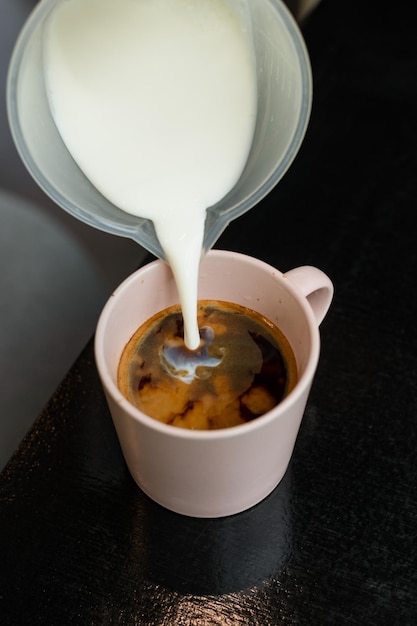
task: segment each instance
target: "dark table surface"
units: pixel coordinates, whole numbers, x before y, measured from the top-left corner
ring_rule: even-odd
[[[402,0],[392,3],[367,3],[357,0],[324,0],[303,28],[312,63],[315,95],[311,123],[298,158],[277,188],[256,208],[230,225],[216,246],[252,254],[285,271],[297,265],[314,264],[326,272],[335,283],[335,300],[322,326],[321,359],[292,460],[283,481],[263,503],[240,515],[218,520],[189,519],[167,511],[150,501],[135,485],[126,468],[99,383],[90,341],[0,476],[0,623],[4,625],[236,625],[315,624],[412,625],[417,623],[417,230],[414,222],[417,190],[417,48],[415,3]]]

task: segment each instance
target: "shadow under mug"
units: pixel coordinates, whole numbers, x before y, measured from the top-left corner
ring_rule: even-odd
[[[260,260],[231,251],[211,250],[201,261],[199,276],[199,298],[233,302],[255,310],[277,325],[286,336],[294,351],[298,370],[297,384],[285,399],[264,415],[240,426],[212,431],[198,431],[179,428],[162,423],[144,414],[123,397],[117,386],[117,370],[121,354],[126,344],[138,327],[156,313],[178,302],[177,289],[169,266],[160,260],[146,265],[127,278],[117,289],[106,304],[99,319],[95,337],[95,356],[98,370],[122,450],[131,475],[142,490],[156,502],[175,512],[190,516],[212,518],[234,514],[246,510],[264,499],[280,482],[289,464],[319,358],[320,346],[319,326],[329,307],[333,296],[333,286],[329,278],[319,269],[308,266],[296,268],[284,274]]]

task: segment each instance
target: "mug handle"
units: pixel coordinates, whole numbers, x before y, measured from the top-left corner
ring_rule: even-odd
[[[330,306],[334,292],[334,288],[333,284],[327,275],[316,267],[310,266],[300,266],[285,273],[284,277],[288,278],[294,285],[307,299],[312,309],[317,321],[317,325],[320,325],[326,314]]]

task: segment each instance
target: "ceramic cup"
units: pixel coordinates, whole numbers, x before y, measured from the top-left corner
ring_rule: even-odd
[[[298,369],[298,382],[287,397],[266,414],[243,425],[212,431],[194,431],[166,425],[144,414],[123,397],[117,386],[117,368],[123,348],[139,326],[157,312],[178,302],[176,286],[169,266],[159,260],[142,267],[123,282],[106,303],[98,322],[95,339],[95,355],[98,370],[126,463],[133,478],[142,490],[157,503],[175,512],[189,516],[212,518],[230,515],[246,510],[264,499],[280,482],[289,464],[319,358],[320,344],[319,326],[329,307],[333,296],[333,286],[329,278],[319,269],[308,266],[298,267],[284,274],[258,259],[229,251],[211,250],[202,258],[199,276],[199,298],[224,300],[243,305],[259,312],[279,327],[289,340],[295,355]]]

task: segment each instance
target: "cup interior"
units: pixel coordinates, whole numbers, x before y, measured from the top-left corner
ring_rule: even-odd
[[[241,254],[213,249],[201,261],[199,282],[199,299],[217,299],[236,303],[257,311],[274,323],[285,334],[293,349],[297,364],[298,382],[292,393],[311,380],[311,371],[316,368],[319,350],[319,333],[313,314],[307,301],[278,270],[256,259]],[[179,302],[176,286],[170,268],[163,261],[155,261],[136,272],[122,283],[103,309],[96,332],[96,357],[98,368],[105,380],[106,387],[116,398],[121,396],[117,386],[117,371],[121,354],[126,344],[138,327],[159,311]]]
[[[227,196],[207,211],[204,250],[209,250],[230,221],[250,209],[275,186],[291,164],[303,140],[310,113],[312,93],[311,74],[307,51],[297,25],[281,0],[250,0],[249,7],[251,13],[258,82],[258,109],[256,127],[251,151],[244,171],[239,181]],[[131,238],[160,258],[164,256],[151,221],[131,215],[120,210],[99,193],[84,175],[66,148],[52,118],[45,89],[43,72],[42,49],[43,30],[49,14],[57,4],[57,0],[42,0],[34,10],[18,38],[10,63],[7,88],[7,102],[10,127],[18,151],[27,168],[40,187],[61,207],[80,220],[102,230]]]

